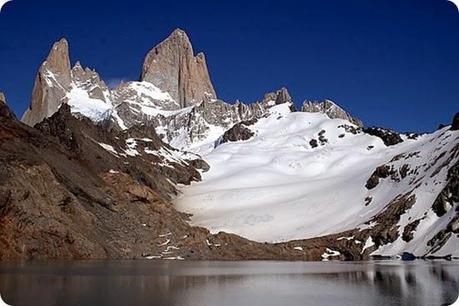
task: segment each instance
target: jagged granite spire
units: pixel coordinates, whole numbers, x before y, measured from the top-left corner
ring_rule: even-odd
[[[180,107],[184,107],[196,104],[208,98],[216,98],[216,94],[210,79],[204,54],[200,53],[194,56],[192,45],[186,33],[180,29],[175,29],[169,37],[152,49],[147,55],[144,62],[141,75],[141,81],[150,82],[162,90],[170,94]]]
[[[40,67],[36,77],[29,109],[24,114],[22,120],[25,123],[32,126],[56,112],[61,104],[61,100],[65,97],[67,88],[69,87],[71,80],[71,68],[70,63],[68,41],[63,38],[53,45],[45,62]]]

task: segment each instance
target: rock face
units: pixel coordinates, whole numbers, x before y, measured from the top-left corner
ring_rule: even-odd
[[[325,100],[323,101],[305,101],[302,106],[301,111],[306,112],[318,112],[326,114],[329,118],[334,119],[342,119],[347,120],[361,127],[363,125],[361,121],[353,117],[332,101],[330,100]]]
[[[71,78],[68,42],[64,38],[53,45],[45,62],[40,67],[35,80],[30,106],[23,116],[22,120],[27,124],[32,126],[40,121],[56,112],[66,94],[66,89],[70,86]]]
[[[251,137],[255,135],[253,131],[251,131],[248,127],[256,122],[256,119],[253,119],[249,121],[243,121],[239,123],[236,124],[224,133],[222,137],[222,143],[229,142],[242,141],[250,139]]]
[[[189,39],[186,33],[180,29],[176,29],[169,37],[151,50],[146,57],[142,68],[141,81],[150,82],[162,90],[170,94],[173,99],[177,102],[181,108],[196,104],[204,100],[212,99],[216,99],[216,94],[210,79],[204,54],[200,53],[195,56]]]
[[[403,142],[403,140],[400,135],[396,132],[388,129],[377,127],[367,127],[369,128],[364,128],[363,131],[368,134],[374,136],[381,138],[386,146],[391,146]]]

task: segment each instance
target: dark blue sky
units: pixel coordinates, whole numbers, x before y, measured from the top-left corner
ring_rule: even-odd
[[[178,27],[187,31],[193,43],[195,51],[205,51],[213,83],[219,97],[227,101],[241,100],[251,102],[261,98],[264,93],[286,86],[299,106],[304,99],[331,99],[369,125],[379,125],[403,131],[426,131],[435,129],[439,123],[450,123],[453,114],[459,110],[459,14],[454,5],[446,0],[361,0],[257,1],[219,0],[173,1],[124,1],[124,5],[114,1],[14,0],[6,4],[0,15],[0,89],[6,93],[9,103],[20,117],[28,105],[37,68],[45,58],[52,43],[64,35],[69,40],[72,61],[81,60],[83,65],[95,68],[106,81],[138,79],[143,59],[148,50]]]

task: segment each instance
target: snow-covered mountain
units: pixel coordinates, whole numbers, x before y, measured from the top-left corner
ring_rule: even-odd
[[[207,227],[213,232],[227,231],[258,241],[279,242],[324,236],[357,229],[368,230],[366,247],[373,241],[378,241],[372,255],[393,255],[408,251],[420,256],[427,254],[444,255],[451,254],[458,255],[458,239],[459,219],[457,215],[457,190],[448,189],[448,184],[453,184],[447,176],[458,169],[459,155],[459,132],[446,127],[431,134],[420,135],[414,139],[402,134],[403,143],[387,147],[380,138],[365,133],[357,126],[344,119],[332,119],[321,113],[291,112],[287,103],[270,108],[269,115],[246,127],[253,135],[247,140],[223,143],[204,157],[211,169],[203,175],[203,180],[182,189],[184,193],[176,202],[179,209],[193,214],[192,224]],[[374,228],[384,224],[384,233]],[[346,239],[354,240],[350,234]]]
[[[459,144],[458,119],[448,126],[429,134],[405,135],[381,128],[365,128],[362,122],[331,101],[305,101],[299,112],[285,87],[266,95],[259,101],[252,103],[227,103],[219,99],[210,79],[203,52],[195,55],[188,36],[181,30],[177,30],[147,54],[139,81],[124,82],[111,91],[95,70],[85,68],[78,62],[71,69],[67,40],[55,43],[37,75],[30,107],[23,116],[23,122],[33,126],[54,114],[62,104],[68,104],[74,116],[89,118],[103,129],[121,131],[137,127],[154,129],[164,142],[175,148],[175,153],[162,152],[162,157],[192,153],[202,157],[210,166],[209,171],[202,173],[202,181],[181,187],[182,195],[176,199],[176,208],[192,215],[191,224],[205,227],[216,233],[222,230],[261,242],[303,241],[302,249],[308,247],[305,239],[319,238],[330,247],[323,253],[326,258],[349,254],[378,255],[396,255],[406,251],[421,256],[459,256],[459,201],[458,180]],[[133,152],[138,143],[128,145],[128,151]]]

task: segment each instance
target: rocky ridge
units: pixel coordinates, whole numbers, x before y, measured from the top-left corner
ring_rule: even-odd
[[[170,204],[171,196],[177,193],[176,185],[201,179],[197,169],[206,169],[206,164],[196,156],[177,151],[161,141],[152,128],[139,126],[123,131],[110,131],[84,117],[78,118],[71,114],[70,107],[65,104],[54,114],[32,128],[20,122],[14,117],[6,104],[1,103],[0,111],[0,230],[3,234],[0,240],[0,260],[63,259],[182,259],[240,260],[255,259],[320,260],[328,245],[345,248],[345,242],[336,241],[335,236],[276,244],[259,243],[231,234],[222,232],[214,234],[203,228],[189,226],[188,215],[179,212]],[[360,254],[360,250],[348,248],[339,259],[366,258],[367,254]]]

